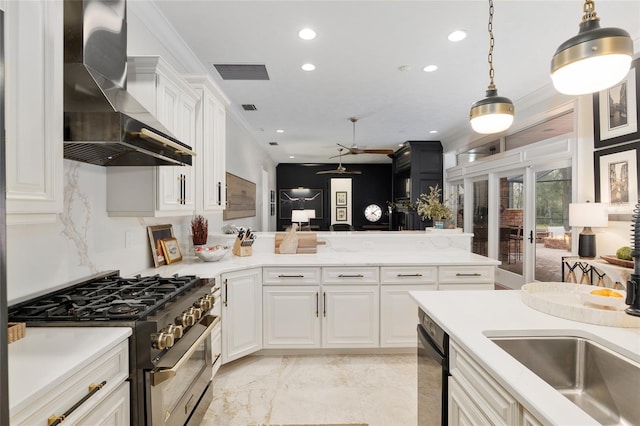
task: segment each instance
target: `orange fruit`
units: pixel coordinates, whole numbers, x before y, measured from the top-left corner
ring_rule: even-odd
[[[623,297],[622,294],[619,293],[615,291],[611,291],[609,294],[610,297],[614,297],[621,298]]]

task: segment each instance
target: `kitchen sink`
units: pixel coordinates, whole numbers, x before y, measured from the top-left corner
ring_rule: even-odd
[[[522,364],[603,425],[640,425],[640,364],[587,339],[578,337],[528,337],[494,337],[490,339]]]

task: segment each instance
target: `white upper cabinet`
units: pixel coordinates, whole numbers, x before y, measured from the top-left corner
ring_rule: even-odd
[[[225,157],[226,133],[226,114],[230,101],[211,78],[205,75],[187,75],[186,79],[199,94],[201,101],[196,112],[196,135],[195,150],[199,155],[195,158],[196,178],[196,212],[203,213],[225,210],[226,188],[225,174],[226,170]]]
[[[160,216],[191,215],[195,210],[195,166],[164,166],[148,167],[108,167],[107,172],[107,208],[109,216]],[[180,141],[192,147],[196,144],[196,115],[200,99],[198,93],[188,84],[186,80],[158,56],[128,58],[127,90],[144,106]]]
[[[0,3],[5,12],[5,103],[6,125],[6,179],[7,223],[54,222],[56,213],[62,212],[63,197],[63,2],[40,0],[36,1],[12,1]]]

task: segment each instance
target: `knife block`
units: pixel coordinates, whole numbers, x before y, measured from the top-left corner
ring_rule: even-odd
[[[237,256],[243,257],[246,256],[251,256],[252,254],[252,246],[243,246],[242,247],[240,239],[236,239],[234,245],[232,249],[232,253]]]

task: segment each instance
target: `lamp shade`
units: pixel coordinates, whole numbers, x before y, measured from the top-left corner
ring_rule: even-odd
[[[599,22],[594,9],[593,2],[586,2],[585,15],[579,27],[579,33],[566,41],[559,46],[551,61],[551,76],[554,86],[559,92],[569,95],[579,95],[597,92],[609,88],[621,81],[628,73],[633,55],[633,42],[628,32],[619,28],[600,28]]]
[[[475,132],[483,134],[487,134],[498,133],[508,129],[514,121],[514,106],[511,100],[497,95],[497,90],[493,89],[489,89],[486,93],[486,97],[472,105],[470,112],[470,124]]]
[[[308,220],[307,214],[305,210],[292,210],[292,220],[291,218],[292,223],[296,223],[307,222]]]
[[[307,219],[314,219],[316,218],[316,214],[315,209],[305,209],[304,212],[306,213]]]
[[[569,225],[573,227],[608,227],[608,214],[607,209],[608,205],[604,203],[571,203],[569,206]]]

